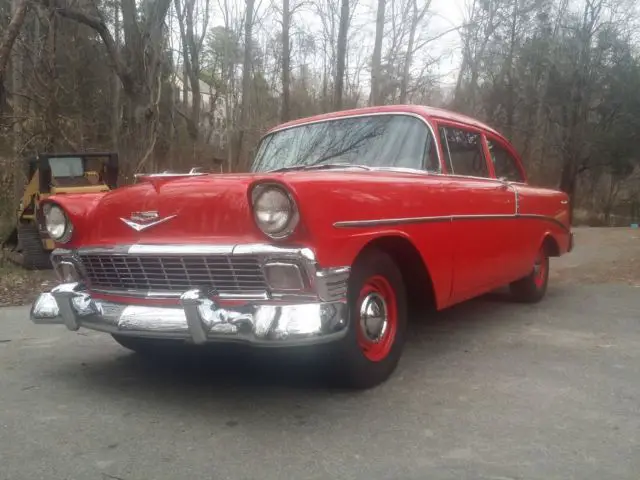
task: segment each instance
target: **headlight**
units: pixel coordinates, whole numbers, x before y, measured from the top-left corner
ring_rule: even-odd
[[[291,234],[295,228],[298,222],[298,212],[295,204],[288,192],[282,187],[271,184],[257,185],[252,192],[252,199],[254,215],[255,220],[259,228],[267,235],[273,238],[284,238]]]
[[[65,243],[69,241],[73,229],[72,225],[67,216],[61,208],[55,205],[50,204],[46,204],[43,208],[45,219],[46,228],[49,235],[53,240],[61,243]]]

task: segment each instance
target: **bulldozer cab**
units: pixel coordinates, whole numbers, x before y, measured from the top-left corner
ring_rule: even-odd
[[[117,188],[118,172],[118,155],[114,153],[80,153],[40,154],[26,160],[25,171],[27,182],[18,210],[15,227],[3,244],[17,252],[23,253],[21,263],[27,268],[50,268],[49,254],[55,245],[48,236],[39,211],[40,201],[54,194],[77,193],[97,193]]]
[[[41,194],[82,193],[110,190],[117,186],[118,166],[118,155],[113,153],[73,153],[69,154],[45,154],[29,159],[27,177],[30,185],[36,183],[34,190]]]

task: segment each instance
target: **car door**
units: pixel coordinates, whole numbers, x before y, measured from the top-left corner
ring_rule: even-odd
[[[499,285],[512,274],[510,265],[505,263],[512,254],[513,219],[515,214],[515,193],[508,183],[496,179],[492,165],[489,161],[484,132],[477,128],[463,124],[438,122],[438,133],[446,165],[449,188],[449,209],[452,221],[453,263],[452,300],[456,302],[475,296]]]
[[[526,193],[523,197],[523,188],[526,188],[526,176],[523,168],[513,149],[501,138],[489,132],[486,136],[487,148],[493,169],[496,177],[509,185],[516,195],[516,218],[508,238],[510,242],[505,247],[505,261],[513,266],[512,277],[517,277],[525,273],[530,269],[533,256],[537,251],[538,245],[532,245],[532,239],[537,236],[531,234],[531,229],[536,227],[525,218],[520,217],[523,200],[526,204]]]

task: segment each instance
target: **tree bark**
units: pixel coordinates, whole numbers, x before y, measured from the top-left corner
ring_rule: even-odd
[[[113,87],[112,104],[111,135],[112,147],[113,151],[117,152],[119,148],[119,138],[121,115],[120,93],[121,87],[120,77],[113,71],[112,78],[112,89]],[[114,40],[116,51],[119,55],[120,22],[119,13],[119,6],[117,2],[114,2],[114,30],[115,36]]]
[[[145,10],[141,16],[137,10],[135,0],[121,0],[124,40],[123,49],[118,49],[115,41],[103,18],[94,16],[79,10],[67,8],[55,9],[58,14],[88,26],[99,34],[105,46],[110,63],[122,83],[122,88],[127,100],[124,110],[123,134],[120,139],[127,159],[125,163],[125,173],[134,173],[143,170],[151,157],[157,140],[159,115],[158,111],[161,92],[161,69],[163,53],[164,31],[164,22],[171,0],[159,0],[144,4]]]
[[[6,101],[5,94],[4,82],[8,63],[14,43],[19,34],[25,19],[27,8],[27,0],[14,0],[12,7],[12,18],[4,34],[0,43],[0,113]]]
[[[242,168],[246,165],[242,161],[244,133],[248,128],[250,97],[252,58],[252,40],[253,18],[255,0],[246,0],[245,24],[243,72],[239,128],[236,149],[236,164]]]
[[[282,34],[283,54],[282,61],[282,89],[281,123],[289,120],[290,116],[290,31],[290,20],[291,16],[289,0],[283,0],[282,23]]]
[[[378,105],[382,103],[380,96],[381,92],[382,70],[381,64],[382,46],[384,31],[385,12],[386,0],[378,0],[376,22],[376,30],[374,48],[372,59],[371,84],[371,88],[370,105]]]
[[[338,111],[342,109],[343,99],[343,91],[345,70],[347,43],[347,36],[349,24],[350,7],[349,0],[341,0],[341,8],[340,21],[338,35],[337,58],[337,62],[334,97],[334,110]]]

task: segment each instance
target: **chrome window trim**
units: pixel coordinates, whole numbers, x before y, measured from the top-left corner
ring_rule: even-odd
[[[437,147],[437,141],[433,127],[426,117],[427,116],[411,112],[393,111],[387,112],[377,112],[353,114],[322,119],[307,121],[288,126],[276,127],[261,138],[257,152],[264,139],[275,133],[299,127],[328,122],[346,119],[377,116],[390,115],[401,115],[416,118],[424,123],[432,136],[434,146],[435,146],[438,159],[439,170],[436,172],[429,171],[425,168],[421,170],[427,173],[434,174],[443,172],[442,160],[439,149]],[[426,167],[427,152],[424,152],[422,160],[422,164]],[[254,173],[271,173],[270,171],[258,172],[250,171]]]

